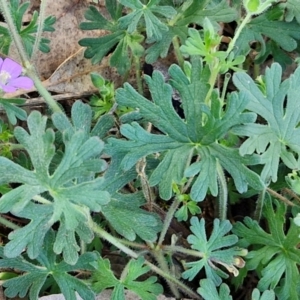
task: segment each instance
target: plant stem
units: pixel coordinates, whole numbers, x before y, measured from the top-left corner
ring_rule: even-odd
[[[34,83],[36,88],[40,94],[44,99],[54,114],[54,112],[59,112],[63,113],[63,111],[56,101],[55,101],[51,95],[43,85],[33,69],[33,67],[28,63],[26,67],[25,65],[27,72],[28,76],[32,79]]]
[[[162,231],[161,231],[157,246],[159,248],[160,248],[165,238],[165,236],[169,228],[171,222],[178,207],[180,203],[176,196],[166,215],[163,225]]]
[[[48,205],[52,204],[52,202],[39,195],[37,195],[32,198],[32,199],[37,202],[43,204]]]
[[[106,240],[110,243],[115,246],[126,254],[133,258],[138,258],[138,254],[126,246],[121,243],[121,242],[104,230],[97,224],[91,220],[90,221],[90,228],[98,235],[102,238]]]
[[[175,283],[181,291],[182,291],[186,294],[193,299],[202,299],[201,297],[184,284],[180,281],[178,280],[174,277],[167,273],[165,273],[159,268],[151,263],[147,261],[145,261],[146,266],[147,265],[155,272],[159,275],[166,279]]]
[[[21,228],[21,227],[11,222],[5,218],[1,217],[1,214],[0,216],[0,223],[5,226],[14,230]]]
[[[280,200],[288,205],[293,206],[295,206],[295,204],[287,199],[287,198],[281,195],[275,191],[269,188],[266,189],[269,193],[270,194],[276,198]]]
[[[220,160],[216,160],[216,165],[218,181],[219,192],[218,201],[218,211],[220,220],[226,220],[227,216],[227,211],[228,195],[228,191],[227,184],[223,169],[219,161]]]
[[[204,253],[196,250],[187,249],[183,247],[174,245],[170,245],[172,246],[163,246],[163,251],[175,253],[176,252],[185,254],[191,256],[203,258],[204,257]]]
[[[177,59],[178,63],[181,68],[183,68],[184,63],[184,59],[181,53],[180,49],[180,45],[178,39],[178,37],[176,36],[172,39],[172,43],[174,48],[175,55]]]
[[[142,95],[143,95],[143,86],[142,82],[141,73],[140,58],[138,56],[134,56],[135,69],[136,75],[136,79],[138,92]]]
[[[39,13],[38,22],[37,35],[36,33],[35,41],[32,52],[32,56],[30,56],[34,59],[39,48],[39,45],[40,43],[43,30],[45,18],[45,12],[46,8],[47,0],[41,0]]]
[[[263,189],[259,195],[258,200],[257,198],[256,206],[253,218],[258,222],[260,221],[262,214],[263,207],[266,194],[266,189]]]
[[[10,11],[10,6],[6,0],[0,0],[0,8],[2,12],[4,18],[7,24],[9,31],[10,34],[14,42],[22,62],[24,66],[24,64],[29,61],[28,57],[23,46],[21,39],[19,35]]]
[[[0,8],[7,23],[9,31],[11,35],[16,47],[21,59],[24,68],[27,74],[33,81],[37,89],[46,102],[52,110],[54,112],[63,112],[59,105],[55,101],[50,94],[42,84],[36,73],[34,66],[30,64],[28,56],[23,46],[21,38],[19,35],[10,11],[10,5],[8,5],[6,0],[0,0]]]
[[[252,15],[251,13],[248,13],[245,17],[241,23],[238,27],[235,33],[233,38],[229,44],[229,45],[226,52],[227,56],[228,56],[233,49],[236,43],[236,42],[240,35],[243,29],[246,25],[251,19]]]
[[[168,266],[165,258],[163,253],[161,249],[153,249],[155,250],[151,252],[152,254],[155,258],[160,268],[164,273],[165,274],[170,274],[170,270]],[[169,280],[164,276],[170,288],[170,289],[177,300],[180,296],[180,295],[176,286],[173,282]],[[173,279],[173,276],[172,277]]]

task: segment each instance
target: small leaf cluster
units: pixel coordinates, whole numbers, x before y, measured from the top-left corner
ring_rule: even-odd
[[[38,23],[37,25],[38,17],[38,12],[36,11],[34,12],[30,21],[28,25],[24,26],[22,21],[24,15],[30,4],[30,2],[25,2],[20,5],[20,0],[11,0],[9,4],[8,4],[12,15],[14,19],[17,31],[22,39],[25,49],[26,53],[31,57],[35,40],[35,35],[38,29]],[[8,29],[0,24],[0,49],[2,53],[8,55],[11,46],[12,40],[11,36]],[[56,20],[54,16],[48,16],[44,21],[42,31],[52,32],[55,30],[53,26]],[[39,50],[47,54],[50,50],[49,44],[50,40],[46,38],[41,38],[39,46]]]

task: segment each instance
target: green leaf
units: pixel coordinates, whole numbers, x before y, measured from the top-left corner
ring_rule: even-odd
[[[91,108],[77,101],[72,108],[72,124],[63,113],[56,113],[53,117],[53,123],[60,130],[63,137],[64,149],[64,154],[52,173],[50,173],[50,165],[55,154],[54,139],[54,131],[46,128],[46,117],[42,117],[40,113],[36,111],[32,112],[28,118],[28,132],[17,126],[14,133],[17,140],[23,145],[30,157],[33,167],[32,172],[4,158],[0,158],[0,169],[4,172],[0,183],[19,182],[21,185],[0,197],[0,212],[10,212],[14,215],[30,219],[29,224],[9,235],[11,241],[5,246],[6,252],[11,257],[18,256],[26,247],[29,258],[34,259],[39,255],[45,234],[55,222],[59,222],[59,228],[53,250],[58,254],[63,253],[66,263],[75,264],[78,258],[78,247],[76,235],[86,242],[90,242],[94,236],[88,225],[91,211],[99,212],[102,205],[107,204],[110,199],[109,193],[102,189],[104,180],[100,175],[95,179],[96,174],[105,170],[107,162],[98,158],[105,144],[96,136],[90,137],[92,115]],[[47,218],[43,219],[36,216],[45,216],[46,213]],[[33,204],[32,200],[36,201],[40,204]]]
[[[89,7],[85,14],[86,19],[91,22],[82,22],[79,27],[83,30],[103,29],[112,32],[104,36],[97,38],[84,38],[79,41],[80,46],[87,47],[85,51],[84,56],[91,59],[93,64],[95,64],[99,62],[114,48],[113,52],[110,59],[110,65],[117,68],[117,69],[120,74],[124,74],[131,68],[132,56],[141,56],[145,50],[141,44],[143,40],[143,36],[135,32],[129,32],[124,30],[119,21],[122,6],[117,4],[116,1],[107,1],[108,10],[113,20],[111,21],[102,16],[94,6]]]
[[[20,0],[11,0],[9,7],[16,26],[17,31],[21,38],[25,47],[27,53],[31,58],[34,42],[35,44],[35,37],[38,27],[38,14],[35,10],[30,21],[26,26],[22,26],[24,25],[22,20],[24,15],[28,8],[30,3],[26,2],[20,5]],[[0,49],[4,54],[8,55],[12,40],[9,33],[7,29],[0,25]],[[55,17],[50,16],[45,19],[44,24],[42,31],[54,31],[54,27],[52,26],[55,22]],[[51,51],[48,45],[50,41],[42,37],[39,46],[39,50],[45,53]]]
[[[24,99],[20,99],[18,98],[14,99],[10,99],[0,98],[0,104],[4,109],[9,120],[9,121],[12,125],[16,125],[17,119],[24,121],[27,117],[27,115],[26,111],[17,106],[18,104],[22,104],[26,101]]]
[[[3,252],[3,247],[0,248],[0,268],[13,268],[23,274],[11,279],[6,280],[3,284],[5,288],[5,295],[8,297],[13,298],[18,295],[22,298],[26,296],[29,292],[29,298],[32,300],[38,299],[39,293],[49,276],[53,277],[64,296],[66,300],[76,300],[75,292],[77,292],[83,299],[92,300],[95,296],[87,284],[69,273],[77,272],[79,270],[93,270],[91,263],[97,260],[98,255],[95,253],[86,253],[80,256],[76,264],[73,266],[67,264],[63,261],[57,262],[56,257],[52,249],[55,238],[53,231],[51,229],[48,233],[43,246],[40,246],[40,253],[33,262],[25,256],[20,256],[13,258],[8,258]]]
[[[300,38],[300,26],[295,20],[289,23],[282,21],[273,20],[269,20],[268,12],[253,19],[246,25],[238,39],[236,43],[237,54],[245,54],[249,52],[250,48],[250,44],[254,41],[258,41],[261,46],[260,55],[264,54],[266,50],[265,41],[265,37],[269,38],[275,42],[284,50],[290,52],[296,49],[297,45],[297,42]]]
[[[150,241],[154,242],[157,238],[157,234],[161,229],[162,226],[161,221],[158,216],[153,213],[148,212],[140,208],[140,206],[144,205],[145,201],[142,194],[132,194],[128,195],[122,194],[114,194],[112,198],[108,205],[102,206],[102,212],[105,217],[110,223],[116,231],[127,239],[133,241],[135,240],[137,235],[142,239],[146,241]]]
[[[131,259],[126,268],[126,272],[120,280],[116,278],[111,269],[109,260],[100,258],[97,263],[93,263],[93,265],[96,269],[91,279],[93,288],[98,294],[102,291],[107,288],[113,288],[113,291],[111,299],[116,300],[125,299],[124,289],[130,290],[136,294],[142,299],[149,300],[155,300],[159,294],[161,294],[163,290],[161,285],[156,282],[157,278],[153,276],[150,277],[144,281],[136,281],[136,279],[145,274],[151,269],[147,266],[143,266],[144,260],[141,256],[137,260]]]
[[[232,246],[237,243],[238,239],[236,235],[225,235],[231,230],[232,226],[228,220],[222,221],[215,219],[212,233],[208,241],[205,229],[205,220],[192,217],[191,220],[191,226],[190,228],[193,234],[188,236],[187,240],[193,249],[199,251],[200,260],[185,263],[186,270],[182,275],[183,279],[193,280],[195,277],[202,269],[204,267],[207,278],[212,280],[215,285],[220,285],[222,281],[221,277],[225,278],[229,277],[225,272],[218,268],[216,264],[219,264],[225,267],[228,271],[236,276],[239,273],[235,266],[241,266],[243,260],[238,256],[243,254],[241,250]]]
[[[238,73],[234,74],[233,79],[235,85],[240,91],[239,97],[248,99],[247,109],[260,115],[266,121],[267,125],[259,124],[247,124],[238,126],[232,130],[235,134],[249,137],[242,145],[239,150],[241,155],[256,153],[261,154],[262,161],[265,165],[262,171],[262,178],[267,181],[271,178],[273,182],[277,181],[278,164],[279,165],[280,158],[288,168],[293,169],[298,165],[297,158],[300,152],[300,134],[298,126],[300,119],[298,96],[300,92],[299,79],[300,81],[300,67],[287,80],[281,83],[281,78],[282,70],[279,64],[275,63],[266,70],[265,81],[266,90],[264,94],[250,77],[245,73]]]
[[[119,19],[120,27],[124,29],[127,29],[130,34],[137,30],[138,22],[139,24],[142,17],[143,17],[145,23],[147,38],[157,41],[161,40],[162,36],[162,33],[168,30],[167,25],[158,18],[155,14],[159,14],[169,19],[173,17],[176,13],[176,11],[173,7],[169,6],[161,6],[155,5],[160,1],[149,1],[147,5],[143,5],[139,0],[134,1],[120,0],[120,3],[131,8],[133,11],[124,16]]]
[[[217,158],[221,164],[233,177],[238,191],[246,192],[248,184],[259,190],[263,185],[258,175],[251,171],[247,166],[260,163],[259,158],[255,156],[242,158],[237,150],[220,145],[217,141],[223,138],[228,131],[236,125],[255,121],[256,114],[243,112],[247,104],[247,98],[239,99],[235,93],[228,100],[226,110],[222,110],[217,99],[213,103],[211,109],[204,103],[208,89],[207,82],[210,75],[208,69],[202,70],[201,62],[195,58],[193,62],[191,81],[179,67],[173,64],[169,71],[172,78],[171,84],[180,92],[185,118],[184,120],[177,114],[172,105],[172,89],[170,85],[164,82],[164,78],[160,72],[154,71],[152,78],[146,75],[145,79],[148,84],[152,97],[152,102],[140,95],[129,84],[125,84],[123,89],[117,90],[116,99],[119,104],[137,109],[144,120],[150,122],[164,134],[151,134],[136,123],[122,125],[121,132],[129,141],[110,138],[108,149],[116,148],[122,153],[121,167],[126,171],[133,167],[140,158],[157,152],[161,154],[157,161],[158,165],[151,175],[149,180],[150,186],[159,185],[160,195],[163,199],[169,200],[172,195],[172,183],[179,184],[185,175],[192,176],[200,173],[192,187],[192,199],[196,201],[203,201],[209,187],[214,196],[218,194],[217,177],[215,165]],[[193,171],[189,172],[188,168],[194,155],[200,155],[201,161],[193,166]]]
[[[275,294],[273,290],[267,290],[262,293],[262,295],[260,295],[260,291],[256,288],[257,289],[254,289],[251,296],[253,300],[275,300]]]
[[[218,293],[217,289],[214,283],[211,279],[204,279],[200,280],[200,288],[198,288],[197,292],[206,300],[232,300],[232,296],[230,296],[230,290],[228,286],[224,283],[221,284],[220,288]]]
[[[299,0],[287,0],[286,2],[281,4],[286,10],[285,19],[288,22],[290,22],[295,18],[298,23],[300,24],[300,11]]]
[[[276,211],[273,207],[272,200],[266,197],[265,208],[265,217],[268,223],[269,232],[264,231],[257,222],[249,218],[245,218],[244,223],[238,222],[234,227],[233,232],[252,245],[257,245],[255,250],[250,251],[247,257],[247,268],[252,271],[261,265],[262,269],[258,287],[261,291],[269,288],[273,289],[277,287],[275,291],[278,298],[283,300],[290,299],[298,299],[297,287],[299,284],[299,274],[300,252],[298,248],[300,229],[291,220],[288,230],[286,231],[285,217],[286,209],[285,204],[275,201],[276,207]]]

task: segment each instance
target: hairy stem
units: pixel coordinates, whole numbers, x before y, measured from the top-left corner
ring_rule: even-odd
[[[45,12],[46,8],[47,0],[41,0],[39,13],[38,22],[37,32],[36,34],[35,41],[32,52],[32,58],[34,59],[39,48],[39,45],[40,43],[43,30],[45,18]]]
[[[19,35],[10,11],[10,6],[8,5],[6,0],[0,0],[0,8],[7,23],[9,30],[18,52],[22,62],[24,68],[25,66],[26,73],[33,81],[37,89],[46,102],[52,110],[54,112],[63,112],[60,107],[43,85],[37,75],[33,65],[30,64],[28,56],[24,48],[20,35]]]
[[[220,220],[226,220],[227,216],[228,193],[228,191],[227,184],[223,169],[221,165],[217,159],[216,167],[217,167],[218,187],[219,187],[218,204],[218,211]]]
[[[123,244],[117,239],[113,236],[111,235],[103,229],[97,224],[91,220],[90,221],[90,226],[93,231],[99,236],[118,248],[119,249],[126,254],[133,258],[138,258],[138,254]]]
[[[21,228],[21,227],[8,220],[5,218],[3,218],[0,214],[0,223],[5,226],[14,230]]]
[[[175,55],[177,59],[178,63],[181,68],[183,68],[184,63],[184,59],[182,55],[180,50],[180,46],[179,41],[177,36],[176,36],[172,39],[172,43],[174,48]]]
[[[22,61],[23,65],[27,62],[29,62],[29,60],[26,52],[21,39],[17,31],[17,29],[11,14],[10,7],[7,0],[0,0],[0,8],[9,30],[9,32],[15,44],[17,50]]]
[[[143,92],[143,86],[142,82],[141,73],[140,58],[138,56],[134,56],[135,69],[136,75],[136,79],[138,91],[141,95],[145,94]]]
[[[229,44],[229,45],[226,52],[227,56],[228,56],[233,49],[243,29],[251,19],[252,15],[251,13],[248,13],[245,17],[241,23],[238,27],[235,33],[233,38]]]
[[[193,299],[202,299],[201,297],[188,287],[185,284],[178,280],[174,277],[167,273],[165,273],[159,268],[151,263],[147,261],[145,261],[146,266],[147,265],[155,272],[159,275],[168,280],[171,281],[177,285],[180,290]]]
[[[281,195],[275,191],[269,188],[265,189],[267,190],[269,194],[280,200],[288,205],[293,206],[294,206],[296,205],[285,197]]]
[[[152,254],[155,258],[161,270],[166,274],[171,274],[170,270],[168,266],[165,258],[161,249],[153,249],[155,250],[151,252]],[[180,297],[180,295],[176,286],[173,282],[169,280],[164,276],[172,292],[176,299]],[[173,276],[172,277],[173,279]]]
[[[160,234],[160,236],[158,242],[158,246],[159,248],[162,244],[165,238],[167,232],[169,228],[171,222],[178,207],[180,203],[176,196],[175,198],[167,213],[164,221],[162,230]]]
[[[260,221],[262,214],[263,207],[266,194],[266,189],[263,189],[260,193],[257,200],[256,205],[255,211],[254,214],[254,221],[255,219],[258,223]]]

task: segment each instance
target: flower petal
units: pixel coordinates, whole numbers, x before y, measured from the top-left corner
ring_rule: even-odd
[[[10,80],[7,86],[10,86],[21,89],[28,89],[28,90],[32,88],[33,86],[33,81],[28,77],[24,76],[20,76],[20,77]]]
[[[22,69],[21,65],[14,61],[9,58],[5,58],[5,59],[1,67],[0,71],[5,71],[9,73],[12,79],[15,78],[16,78],[21,74],[22,70]]]
[[[12,86],[8,85],[4,85],[0,84],[0,90],[2,90],[6,93],[8,93],[15,92],[16,90],[16,88]]]
[[[3,63],[3,60],[0,56],[0,69],[1,71],[1,67]]]

